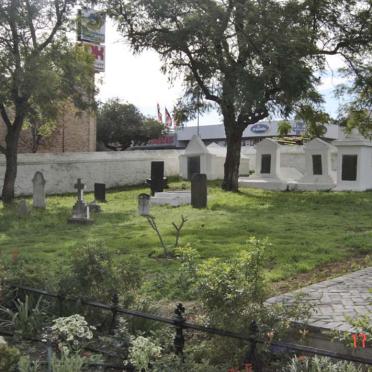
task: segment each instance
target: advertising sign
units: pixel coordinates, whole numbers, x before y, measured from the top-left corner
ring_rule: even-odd
[[[99,45],[88,43],[84,43],[84,45],[91,53],[94,58],[94,66],[95,72],[104,72],[105,70],[105,46],[103,45]]]
[[[105,43],[105,13],[93,10],[94,9],[83,9],[79,11],[78,28],[78,40],[90,42],[96,44]]]
[[[269,130],[269,126],[265,124],[263,124],[257,123],[259,124],[255,124],[250,127],[250,131],[254,133],[264,133],[268,131]]]

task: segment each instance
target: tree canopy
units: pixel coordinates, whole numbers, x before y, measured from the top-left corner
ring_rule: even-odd
[[[146,144],[150,139],[160,137],[164,130],[164,126],[156,120],[150,118],[146,118],[133,104],[126,103],[122,103],[117,99],[113,99],[99,106],[97,114],[97,140],[103,142],[106,147],[113,150],[124,150],[132,145],[139,145]]]
[[[8,204],[14,197],[14,187],[17,171],[17,148],[20,132],[26,122],[35,126],[41,126],[56,120],[60,102],[69,99],[79,108],[86,109],[92,106],[94,85],[92,59],[84,50],[74,46],[67,38],[67,32],[70,27],[72,11],[78,0],[3,0],[0,4],[0,114],[7,131],[5,146],[0,146],[0,151],[6,155],[6,170],[2,195],[3,201]]]
[[[319,81],[319,72],[325,68],[325,56],[339,54],[349,57],[366,51],[371,41],[370,18],[371,3],[367,0],[353,1],[345,0],[290,0],[286,1],[264,0],[163,0],[159,1],[137,0],[108,0],[109,13],[119,22],[119,28],[130,41],[133,51],[137,53],[149,48],[159,52],[163,62],[163,71],[172,77],[181,76],[185,86],[185,92],[178,105],[183,114],[195,112],[199,96],[203,95],[203,101],[218,108],[223,117],[227,141],[227,151],[223,189],[234,191],[238,190],[238,175],[240,156],[241,136],[247,126],[267,117],[272,113],[280,114],[285,117],[310,106],[319,112],[322,99],[315,89]]]

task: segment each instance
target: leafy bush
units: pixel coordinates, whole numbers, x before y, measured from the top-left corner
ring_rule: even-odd
[[[53,320],[54,325],[50,328],[51,332],[52,341],[57,344],[59,350],[65,355],[69,355],[71,351],[75,352],[81,350],[87,342],[93,338],[93,333],[92,331],[96,328],[89,326],[84,317],[77,314],[67,317],[63,317]]]
[[[129,349],[129,358],[130,363],[140,371],[146,372],[150,370],[150,363],[160,357],[162,348],[155,341],[150,338],[146,338],[142,336],[138,336],[132,340],[131,345]]]
[[[53,372],[78,372],[82,371],[82,369],[87,360],[83,357],[78,354],[74,354],[70,355],[62,354],[61,358],[59,359],[54,355],[52,359],[51,367]]]
[[[363,368],[354,364],[350,362],[336,361],[329,358],[316,356],[308,359],[308,357],[292,358],[288,365],[281,370],[284,372],[337,372],[362,372]]]
[[[5,344],[0,344],[0,371],[4,371],[9,372],[16,371],[16,367],[20,357],[20,353],[19,350],[13,347],[10,347]]]
[[[124,266],[123,264],[119,266],[115,259],[115,253],[106,247],[99,241],[92,241],[86,246],[80,249],[76,250],[72,258],[70,272],[67,279],[64,278],[60,288],[69,288],[69,293],[108,302],[110,302],[113,294],[117,293],[122,295],[122,303],[125,307],[132,302],[135,290],[140,286],[141,280],[141,276],[135,261],[128,263]]]

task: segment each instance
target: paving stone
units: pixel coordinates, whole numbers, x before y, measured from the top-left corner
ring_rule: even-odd
[[[372,295],[368,292],[372,285],[372,266],[340,277],[318,283],[305,287],[293,292],[271,298],[266,303],[272,303],[285,302],[290,303],[299,292],[306,296],[303,301],[315,305],[314,311],[309,320],[309,324],[315,326],[330,329],[334,329],[344,331],[354,331],[351,325],[346,321],[345,316],[355,317],[368,314],[372,318],[372,305],[370,304]]]

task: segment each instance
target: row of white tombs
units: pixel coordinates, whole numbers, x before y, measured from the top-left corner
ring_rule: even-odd
[[[251,148],[242,148],[239,183],[239,187],[249,187],[273,190],[323,190],[346,191],[363,191],[372,189],[372,141],[363,137],[359,133],[353,132],[330,143],[318,138],[312,140],[301,146],[283,146],[273,139],[265,139],[255,146],[255,150]],[[213,144],[206,146],[199,137],[194,136],[185,151],[180,157],[180,175],[184,178],[190,178],[193,173],[205,173],[210,180],[223,178],[226,148]]]

